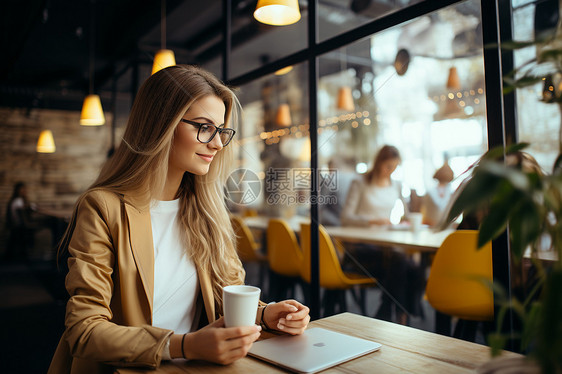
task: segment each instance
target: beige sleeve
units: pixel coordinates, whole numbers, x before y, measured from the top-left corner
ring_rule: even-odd
[[[66,311],[65,326],[66,324],[65,338],[69,345],[71,354],[76,357],[84,358],[119,366],[136,366],[157,367],[160,363],[165,344],[173,332],[148,325],[142,326],[122,326],[111,322],[113,314],[110,305],[114,289],[112,274],[116,265],[113,244],[108,225],[111,219],[108,215],[107,205],[101,194],[92,193],[85,196],[78,206],[76,224],[69,246],[69,272],[66,279],[66,287],[70,295]]]

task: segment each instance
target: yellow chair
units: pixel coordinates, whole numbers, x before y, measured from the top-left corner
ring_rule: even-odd
[[[258,215],[258,211],[255,209],[250,209],[252,208],[248,209],[247,209],[242,212],[243,217],[257,217]]]
[[[295,234],[286,221],[281,219],[270,219],[268,223],[267,234],[267,243],[268,261],[270,269],[273,273],[271,279],[270,289],[274,293],[273,298],[277,298],[286,296],[291,297],[295,297],[295,288],[300,281],[300,276],[303,258],[301,249],[298,242]],[[285,293],[280,291],[284,289]]]
[[[458,230],[448,236],[437,251],[431,266],[430,272],[426,287],[426,297],[433,308],[442,313],[465,320],[478,321],[489,321],[494,319],[494,303],[491,285],[493,280],[492,267],[492,252],[491,241],[477,251],[477,244],[478,230]]]
[[[319,225],[319,252],[320,286],[326,290],[328,298],[335,297],[334,300],[324,300],[324,304],[329,308],[334,307],[336,302],[340,301],[340,306],[345,312],[345,292],[341,292],[352,288],[356,286],[376,286],[376,280],[359,274],[343,272],[338,258],[337,251],[331,238],[322,225]],[[309,284],[311,279],[310,268],[311,261],[310,238],[310,224],[301,224],[301,231],[300,235],[302,248],[304,257],[303,265],[301,269],[301,277]],[[363,293],[358,301],[364,313],[366,312],[365,299],[365,294]],[[330,291],[340,291],[335,293]]]
[[[231,215],[231,223],[237,239],[237,251],[240,259],[244,264],[253,263],[258,263],[259,267],[259,278],[260,284],[264,285],[264,271],[263,266],[267,261],[267,257],[260,252],[260,245],[256,243],[252,234],[252,233],[241,217],[236,215]]]

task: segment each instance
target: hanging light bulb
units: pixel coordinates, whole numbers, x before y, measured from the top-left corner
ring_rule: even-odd
[[[298,0],[258,0],[258,1],[254,15],[255,19],[262,23],[271,25],[280,26],[289,25],[295,23],[300,20],[301,16],[298,4]]]
[[[56,149],[53,136],[51,130],[43,130],[40,134],[38,140],[36,148],[37,152],[42,153],[54,153]]]
[[[91,0],[92,8],[90,14],[91,14],[90,21],[90,58],[89,67],[90,71],[89,94],[85,97],[81,113],[80,124],[86,126],[97,126],[105,124],[105,118],[102,107],[100,97],[94,94],[94,68],[95,60],[94,56],[95,48],[94,35],[95,37],[95,25],[94,14],[95,16],[94,0]]]
[[[84,126],[97,126],[105,124],[105,118],[100,99],[99,95],[91,94],[85,97],[81,113],[80,124]]]
[[[153,62],[153,66],[151,75],[166,67],[176,65],[175,56],[173,51],[166,48],[166,5],[165,0],[161,0],[161,48],[156,54]]]
[[[282,127],[286,127],[291,125],[292,123],[290,112],[290,108],[288,104],[280,104],[277,110],[275,123],[279,126]]]

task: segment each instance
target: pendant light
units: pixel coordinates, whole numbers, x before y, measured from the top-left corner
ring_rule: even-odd
[[[291,65],[286,67],[285,67],[278,70],[274,72],[274,75],[279,76],[284,75],[288,73],[293,70],[293,66]]]
[[[347,75],[347,63],[346,59],[345,50],[344,51],[344,55],[340,54],[340,63],[341,67],[343,84],[338,90],[337,105],[337,109],[349,112],[355,111],[355,105],[353,99],[351,87],[346,85],[346,80],[344,75]]]
[[[443,118],[457,118],[463,116],[464,112],[459,105],[458,97],[457,95],[461,88],[461,84],[457,69],[456,67],[450,67],[449,72],[447,83],[447,99],[443,113]]]
[[[289,25],[295,23],[300,20],[301,16],[298,4],[298,0],[258,0],[254,15],[255,19],[262,23],[277,26]]]
[[[338,93],[337,106],[338,109],[346,111],[351,112],[355,111],[355,107],[353,99],[352,94],[351,88],[348,86],[343,86],[338,89]]]
[[[153,64],[152,73],[153,74],[166,67],[176,65],[175,56],[173,51],[166,48],[166,5],[165,0],[161,0],[161,49],[156,53]]]
[[[292,123],[289,104],[284,103],[286,104],[282,104],[278,107],[276,115],[275,120],[276,125],[280,127],[287,127],[292,125]]]
[[[51,130],[44,130],[40,133],[37,144],[36,149],[38,153],[54,153],[56,149],[53,136]]]
[[[94,69],[95,59],[94,55],[95,49],[95,6],[94,8],[95,0],[91,0],[90,19],[90,43],[89,50],[90,48],[89,75],[89,93],[84,100],[80,120],[80,124],[86,126],[97,126],[105,124],[105,119],[99,95],[94,94]]]

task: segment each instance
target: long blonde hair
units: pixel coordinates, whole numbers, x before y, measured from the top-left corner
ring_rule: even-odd
[[[204,96],[215,95],[225,103],[225,123],[231,128],[237,123],[240,106],[233,92],[213,75],[197,67],[186,65],[176,65],[159,71],[144,82],[136,97],[121,144],[113,155],[104,165],[97,179],[88,190],[101,188],[125,195],[144,196],[144,210],[151,201],[158,198],[163,190],[168,169],[168,161],[172,146],[175,130],[180,120],[193,103]],[[232,147],[224,147],[215,157],[206,175],[196,175],[185,172],[176,196],[180,201],[179,217],[180,231],[187,250],[197,267],[205,270],[210,275],[217,312],[222,315],[222,286],[243,283],[245,273],[236,251],[233,231],[225,203],[224,188],[233,158]],[[74,216],[61,243],[61,249],[67,249],[75,223]]]

